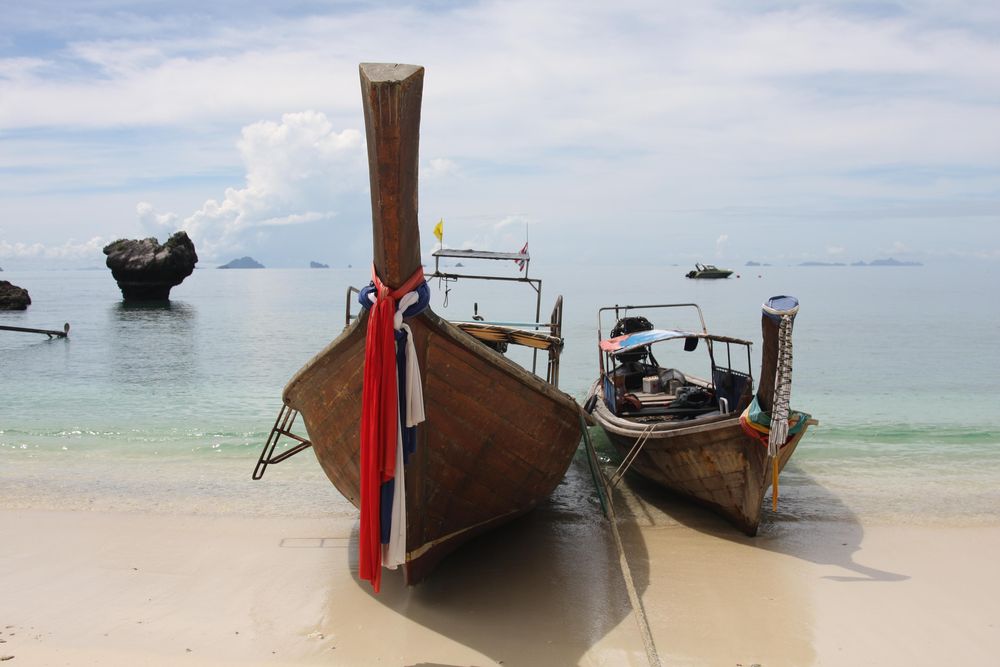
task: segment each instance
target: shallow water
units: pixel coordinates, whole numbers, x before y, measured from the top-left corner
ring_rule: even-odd
[[[304,514],[351,510],[328,485],[310,453],[271,469],[263,482],[250,483],[248,477],[276,413],[285,381],[344,328],[346,287],[367,283],[367,270],[198,270],[173,292],[169,307],[126,307],[108,270],[4,272],[4,278],[28,289],[34,302],[27,312],[0,312],[0,324],[56,329],[71,323],[68,340],[0,331],[0,498],[6,506],[87,507]],[[740,277],[722,281],[685,280],[685,267],[530,267],[543,281],[541,314],[546,317],[558,293],[565,299],[561,388],[582,400],[596,372],[597,307],[619,303],[698,302],[712,331],[755,341],[751,370],[757,375],[761,303],[772,294],[793,294],[802,302],[795,325],[793,407],[812,413],[820,422],[803,441],[782,480],[781,521],[862,518],[875,522],[995,522],[1000,502],[1000,431],[995,416],[1000,390],[1000,347],[995,346],[1000,314],[968,286],[996,284],[999,270],[986,264],[959,272],[943,267],[760,267],[739,269]],[[488,320],[533,320],[534,293],[519,286],[461,282],[449,285],[447,308],[439,285],[432,281],[434,311],[452,319],[469,319],[475,302]],[[658,326],[691,326],[691,322],[655,321]]]

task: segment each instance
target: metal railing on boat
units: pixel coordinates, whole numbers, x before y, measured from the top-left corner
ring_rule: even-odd
[[[439,272],[436,264],[434,273],[428,275],[427,279],[440,278],[448,280],[468,279],[510,281],[530,284],[536,292],[536,321],[488,321],[474,317],[472,321],[450,321],[456,326],[481,341],[503,341],[532,348],[531,372],[537,374],[538,350],[548,352],[545,380],[554,386],[558,386],[559,374],[559,362],[562,346],[562,325],[563,303],[562,296],[558,296],[548,322],[540,322],[541,292],[541,280],[522,277],[484,276],[461,274],[447,274]],[[354,296],[361,293],[357,287],[348,286],[345,298],[345,328],[361,315],[352,313],[352,304],[356,303]],[[477,258],[506,259],[527,256],[517,253],[489,253],[475,250]],[[540,329],[548,329],[548,335],[542,333]],[[440,255],[436,252],[435,257],[452,255]]]

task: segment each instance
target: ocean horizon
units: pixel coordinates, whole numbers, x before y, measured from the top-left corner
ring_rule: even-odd
[[[72,325],[67,339],[0,331],[0,371],[4,376],[0,436],[0,498],[7,507],[28,507],[323,516],[354,511],[329,483],[309,451],[269,469],[261,482],[250,482],[250,474],[277,413],[286,380],[344,329],[348,287],[368,284],[368,266],[349,269],[290,269],[197,271],[172,291],[168,305],[126,305],[109,271],[75,270],[6,271],[3,277],[29,290],[33,302],[27,311],[0,312],[0,324],[51,329]],[[792,407],[811,413],[821,424],[809,431],[782,477],[780,510],[765,522],[861,520],[878,523],[995,523],[1000,500],[1000,430],[993,415],[1000,392],[1000,351],[992,341],[1000,326],[1000,313],[982,302],[977,286],[995,284],[1000,270],[986,263],[959,271],[949,266],[877,267],[741,267],[733,279],[710,281],[686,280],[684,266],[548,268],[535,261],[529,275],[542,278],[541,313],[545,320],[558,294],[564,298],[564,336],[560,388],[582,402],[597,373],[597,308],[613,304],[700,303],[710,332],[753,340],[752,373],[759,374],[760,306],[770,295],[791,294],[802,303],[794,328]],[[465,280],[443,285],[431,279],[433,310],[447,319],[471,319],[474,307],[489,320],[533,320],[536,294],[525,287]],[[662,328],[690,323],[653,322]],[[531,365],[523,352],[516,360]]]

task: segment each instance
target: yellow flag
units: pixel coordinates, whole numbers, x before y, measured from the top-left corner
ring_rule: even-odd
[[[443,242],[443,218],[434,226],[433,232],[435,236],[439,242]]]

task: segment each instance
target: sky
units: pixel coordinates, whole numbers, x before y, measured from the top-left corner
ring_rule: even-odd
[[[420,147],[420,224],[424,256],[434,249],[433,225],[443,218],[446,246],[514,252],[528,239],[537,266],[579,263],[776,263],[868,261],[886,257],[926,263],[1000,261],[1000,3],[989,1],[842,2],[617,0],[613,2],[516,0],[490,2],[236,1],[0,0],[0,269],[100,267],[103,246],[119,238],[166,237],[183,228],[194,240],[202,268],[248,254],[270,267],[363,264],[371,260],[371,216],[358,65],[362,62],[400,62],[425,66]]]

